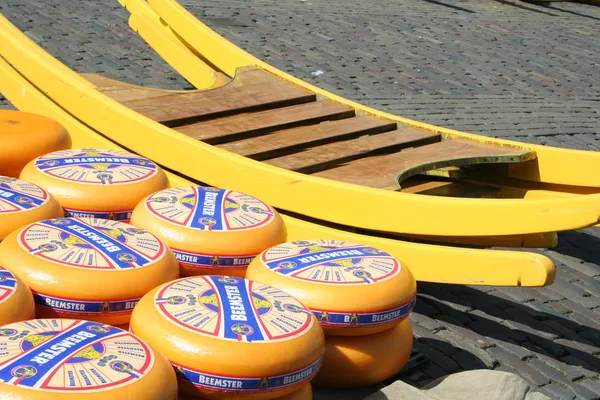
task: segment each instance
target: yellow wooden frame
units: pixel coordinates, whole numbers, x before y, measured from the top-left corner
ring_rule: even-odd
[[[458,199],[400,193],[358,186],[305,175],[274,167],[219,149],[188,137],[132,111],[101,93],[88,81],[66,67],[30,40],[4,17],[0,17],[0,54],[18,71],[56,103],[94,129],[121,145],[185,175],[218,187],[226,187],[256,196],[278,208],[341,224],[380,231],[442,236],[469,236],[508,235],[558,231],[579,228],[597,223],[600,212],[600,195],[584,195],[553,199],[531,200]]]
[[[328,238],[366,244],[386,250],[400,259],[409,267],[417,280],[422,281],[463,284],[507,286],[540,286],[552,284],[555,274],[555,269],[551,260],[543,255],[520,251],[482,250],[418,244],[372,236],[362,235],[330,228],[303,221],[286,215],[282,215],[288,230],[288,240],[299,240],[311,238]],[[0,90],[15,106],[24,111],[41,114],[57,121],[67,129],[72,137],[74,148],[90,147],[118,149],[122,147],[107,139],[56,104],[10,65],[0,56]],[[167,173],[172,186],[186,186],[194,183],[171,173]]]

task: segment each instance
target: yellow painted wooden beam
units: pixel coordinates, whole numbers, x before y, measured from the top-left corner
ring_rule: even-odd
[[[199,52],[201,56],[232,77],[239,67],[253,65],[258,66],[280,77],[310,90],[321,96],[353,107],[361,112],[395,120],[412,126],[440,133],[446,137],[453,138],[457,137],[484,143],[515,147],[536,151],[537,159],[529,163],[510,164],[509,173],[512,177],[534,181],[579,186],[600,187],[600,152],[564,149],[547,146],[526,144],[513,141],[497,139],[458,131],[432,125],[383,112],[357,103],[331,93],[294,77],[256,58],[219,35],[196,18],[174,0],[147,0],[156,12],[171,28],[180,37]]]
[[[325,227],[283,215],[287,227],[289,240],[300,240],[310,238],[328,238],[365,244],[380,248],[393,254],[409,267],[417,280],[422,281],[458,284],[509,286],[538,286],[549,285],[554,281],[555,269],[551,260],[540,254],[517,251],[483,250],[417,244],[396,240],[358,234]],[[72,137],[74,147],[122,148],[70,114],[46,96],[10,65],[0,56],[0,91],[20,110],[40,114],[56,120],[66,128]],[[182,186],[194,184],[190,181],[173,174],[167,173],[172,186]]]
[[[348,184],[297,173],[267,165],[214,147],[188,137],[143,116],[116,102],[91,86],[89,82],[54,59],[17,29],[5,17],[0,17],[0,53],[14,68],[55,102],[88,125],[121,145],[183,174],[215,186],[226,187],[253,195],[279,208],[345,225],[380,231],[442,236],[470,236],[509,235],[577,229],[597,223],[600,212],[600,195],[580,196],[546,200],[516,200],[442,198],[389,191]]]

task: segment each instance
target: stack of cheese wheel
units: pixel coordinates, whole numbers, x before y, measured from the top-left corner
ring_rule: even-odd
[[[12,177],[0,176],[0,242],[10,233],[16,229],[33,222],[45,219],[63,217],[63,211],[59,204],[48,192],[36,185]]]
[[[105,149],[71,149],[46,154],[31,161],[23,169],[20,178],[41,186],[50,192],[64,208],[65,216],[108,219],[126,221],[130,219],[133,208],[145,197],[168,186],[168,181],[164,172],[153,162],[145,158],[124,151]]]
[[[18,177],[24,166],[34,158],[50,152],[71,148],[71,139],[66,130],[59,124],[53,120],[40,115],[17,111],[7,110],[0,110],[0,175]]]
[[[22,281],[9,271],[0,266],[0,325],[31,319],[35,317],[35,308],[32,294],[29,288]]]
[[[153,194],[138,205],[133,212],[131,223],[155,233],[169,245],[175,254],[180,264],[180,272],[182,276],[192,276],[212,274],[244,277],[246,268],[256,255],[267,248],[285,242],[287,235],[283,220],[277,212],[260,200],[248,195],[234,191],[198,186],[190,186],[165,189]]]
[[[10,270],[30,287],[34,295],[37,317],[55,317],[80,318],[115,325],[124,325],[128,323],[132,310],[139,299],[154,287],[178,277],[178,264],[173,254],[164,243],[150,233],[128,224],[116,221],[97,219],[60,218],[37,222],[26,226],[10,234],[0,245],[0,264]]]
[[[81,399],[126,400],[175,400],[177,396],[177,384],[175,374],[167,359],[162,355],[153,351],[144,341],[130,333],[112,326],[83,320],[61,319],[34,319],[0,326],[0,376],[0,398],[14,400]]]
[[[224,276],[195,276],[180,279],[155,288],[142,298],[134,310],[130,324],[130,330],[171,361],[178,375],[180,392],[194,397],[214,399],[275,399],[300,390],[314,377],[321,364],[324,347],[323,331],[315,317],[302,303],[283,291],[266,285],[241,278]]]
[[[362,386],[375,383],[388,378],[398,372],[407,362],[411,353],[412,333],[409,322],[406,318],[414,306],[416,297],[416,283],[410,271],[390,254],[372,247],[334,240],[307,240],[285,243],[268,249],[255,258],[247,270],[247,278],[281,289],[297,298],[313,312],[323,327],[326,335],[326,350],[322,369],[314,381],[318,385],[334,387]]]

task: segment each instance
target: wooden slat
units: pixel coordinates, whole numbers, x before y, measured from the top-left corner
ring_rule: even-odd
[[[354,117],[354,109],[348,106],[326,100],[270,110],[237,115],[193,124],[175,128],[174,129],[191,137],[213,144],[255,136],[260,134],[302,125],[314,124],[326,120],[331,120]]]
[[[238,69],[236,77],[228,84],[215,89],[182,94],[174,94],[157,98],[142,99],[122,102],[129,108],[154,120],[170,126],[175,126],[196,121],[204,120],[251,111],[316,101],[316,97],[312,92],[281,79],[263,70],[253,67],[244,67]]]
[[[348,118],[340,120],[323,122],[317,125],[304,126],[278,131],[258,137],[217,145],[217,147],[248,157],[258,160],[282,156],[300,150],[309,146],[314,146],[341,140],[351,139],[360,135],[378,133],[395,129],[397,124],[393,121],[369,116],[360,116],[353,118]]]
[[[521,162],[535,158],[535,152],[528,151],[515,148],[491,145],[460,139],[453,139],[440,142],[387,155],[377,156],[356,160],[342,166],[314,174],[314,175],[350,183],[379,188],[397,188],[400,181],[416,174],[431,169],[453,166],[501,162]]]
[[[337,164],[380,153],[396,151],[400,149],[440,141],[440,135],[425,131],[412,128],[405,128],[388,132],[372,135],[363,136],[355,139],[327,144],[318,147],[314,147],[301,152],[263,161],[271,165],[304,173],[310,173],[329,168]]]
[[[80,74],[86,79],[95,85],[99,91],[114,100],[122,103],[129,101],[153,98],[178,94],[185,94],[200,91],[198,90],[166,90],[155,88],[148,88],[141,86],[133,85],[109,78],[96,74]],[[231,81],[229,77],[220,72],[215,73],[217,79],[213,86],[210,88],[200,90],[208,90],[222,86]]]
[[[172,95],[172,91],[144,87],[130,84],[95,74],[82,74],[83,77],[94,84],[100,92],[118,102],[122,102],[139,99],[155,98],[163,96]]]

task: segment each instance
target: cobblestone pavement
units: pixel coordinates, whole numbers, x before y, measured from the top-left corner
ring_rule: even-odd
[[[360,102],[401,115],[452,128],[534,143],[593,150],[600,149],[600,6],[572,3],[532,3],[516,0],[380,0],[372,3],[353,0],[184,0],[183,4],[228,39],[268,62],[314,84]],[[600,399],[600,231],[595,228],[560,234],[560,246],[543,252],[555,261],[559,271],[554,285],[543,288],[470,287],[420,283],[416,311],[411,318],[416,339],[415,346],[434,360],[427,367],[404,378],[406,382],[420,387],[445,374],[477,368],[488,368],[516,372],[541,391],[555,399]],[[0,11],[37,42],[74,69],[83,72],[97,72],[132,83],[171,88],[190,87],[127,27],[127,15],[115,1],[3,0]],[[353,394],[369,393],[372,387]],[[0,108],[11,105],[0,101]]]

